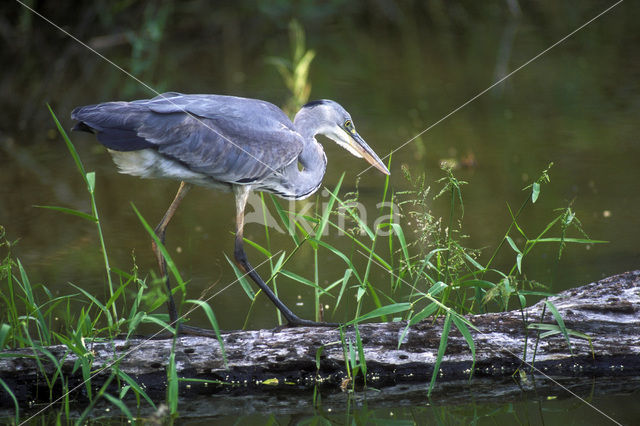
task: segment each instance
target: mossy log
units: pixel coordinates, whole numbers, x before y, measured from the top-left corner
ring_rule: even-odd
[[[562,333],[536,340],[537,330],[527,329],[526,324],[537,323],[557,324],[548,307],[543,319],[544,300],[526,309],[466,317],[478,330],[470,329],[475,347],[475,367],[471,383],[469,379],[474,359],[465,338],[453,325],[437,378],[439,386],[461,382],[465,387],[476,382],[514,383],[508,378],[518,370],[539,377],[543,374],[557,378],[640,376],[640,270],[610,277],[588,285],[569,290],[548,299],[559,311],[567,328],[589,336],[591,341],[570,335],[570,346]],[[225,384],[181,383],[181,394],[228,392],[298,391],[316,386],[338,390],[348,384],[343,348],[338,330],[327,328],[286,328],[271,330],[235,331],[223,333],[227,363],[225,364],[218,341],[213,338],[190,336],[178,337],[174,346],[178,377],[214,380]],[[437,356],[443,325],[443,318],[432,321],[425,321],[409,328],[399,348],[398,341],[406,326],[404,322],[361,324],[359,330],[364,348],[368,385],[377,388],[429,382]],[[92,378],[92,387],[99,387],[109,376],[114,359],[118,358],[117,368],[132,377],[151,395],[164,396],[167,380],[167,365],[173,341],[136,339],[86,343],[91,353],[93,371],[110,366]],[[0,376],[22,402],[50,396],[44,376],[30,348],[3,352],[0,358]],[[59,345],[46,348],[62,365],[71,388],[82,383],[82,371],[74,367],[77,357],[64,346]],[[49,378],[54,377],[54,366],[46,356],[38,354]],[[355,342],[355,332],[352,327],[345,330],[345,339]],[[75,393],[81,398],[86,386],[79,386]],[[4,390],[0,389],[0,400],[9,403]],[[530,367],[535,352],[535,370]]]

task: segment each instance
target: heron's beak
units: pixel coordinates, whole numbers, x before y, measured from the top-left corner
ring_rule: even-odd
[[[349,143],[350,147],[363,157],[370,164],[386,175],[390,175],[389,171],[382,161],[378,156],[368,145],[360,135],[354,130],[353,132],[347,132],[350,137]]]

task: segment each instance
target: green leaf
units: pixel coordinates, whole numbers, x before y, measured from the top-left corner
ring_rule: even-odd
[[[434,296],[438,294],[443,290],[448,287],[444,282],[440,281],[439,281],[430,287],[427,293],[432,296]]]
[[[122,370],[118,369],[117,372],[118,378],[123,380],[135,391],[145,399],[154,410],[157,409],[156,405],[153,401],[134,379]]]
[[[464,256],[476,269],[480,271],[484,271],[485,269],[485,267],[480,264],[467,253],[468,252],[463,250],[462,252]]]
[[[50,113],[53,118],[57,128],[59,132],[63,138],[69,151],[73,158],[77,168],[85,182],[88,186],[88,183],[85,170],[78,154],[68,136],[56,116],[49,104],[47,104],[47,109],[48,107]]]
[[[246,279],[246,275],[236,266],[235,262],[231,261],[228,256],[225,255],[225,257],[228,262],[232,267],[237,278],[243,289],[249,298],[252,302],[255,298],[255,293],[253,289]]]
[[[563,332],[557,324],[533,323],[528,325],[527,329],[543,330],[547,330],[548,332],[540,335],[542,337],[546,337],[550,335],[560,334]],[[569,335],[586,340],[591,341],[591,337],[589,335],[567,328],[566,330]]]
[[[373,310],[357,318],[346,323],[345,325],[351,325],[370,319],[393,314],[406,311],[412,308],[412,303],[397,303],[395,304],[387,305]]]
[[[287,215],[285,210],[282,207],[276,198],[270,193],[270,197],[276,209],[277,214],[287,230],[289,234],[293,240],[296,246],[300,246],[300,240],[296,233],[294,224],[292,224]]]
[[[272,276],[274,276],[280,273],[280,269],[281,270],[284,263],[285,259],[286,252],[283,251],[273,267],[272,272]]]
[[[452,315],[452,319],[455,325],[461,333],[465,339],[467,343],[472,354],[472,359],[473,359],[471,368],[470,379],[473,375],[476,359],[475,349],[475,345],[471,334],[466,324],[461,317],[456,314]]]
[[[328,295],[334,297],[329,293],[324,290],[324,289],[308,279],[301,276],[290,271],[282,269],[279,273],[284,276],[302,284],[313,288],[317,290],[322,294]]]
[[[540,183],[536,182],[534,182],[532,186],[532,192],[531,197],[532,203],[536,203],[537,200],[540,194]]]
[[[334,204],[337,197],[331,197],[324,209],[320,222],[316,229],[316,234],[315,236],[316,240],[321,240],[324,231],[329,220],[329,217],[333,209]],[[335,194],[339,193],[339,192],[345,173],[343,172],[334,190]]]
[[[62,213],[74,215],[93,222],[98,222],[98,220],[95,216],[73,209],[55,206],[46,206],[36,205],[33,207],[52,210],[62,212]]]
[[[424,319],[428,317],[434,313],[439,309],[439,305],[434,302],[432,302],[424,308],[418,313],[410,318],[406,326],[400,336],[398,342],[398,349],[399,349],[405,337],[408,332],[409,328],[413,326]]]
[[[68,283],[70,285],[78,290],[82,293],[93,303],[100,308],[100,310],[104,312],[105,314],[109,315],[108,308],[99,301],[94,295],[80,287],[72,283]]]
[[[333,199],[337,200],[340,204],[345,210],[356,222],[360,228],[364,230],[367,234],[370,240],[375,240],[375,235],[365,222],[360,218],[358,214],[354,213],[352,208],[350,208],[341,200],[334,193],[327,189],[327,191]]]
[[[175,351],[173,346],[169,357],[168,363],[167,374],[167,399],[169,404],[171,416],[177,414],[178,408],[179,385],[179,381],[177,373],[176,363],[175,358]]]
[[[20,424],[19,407],[19,405],[17,399],[14,394],[11,388],[1,379],[0,380],[0,386],[4,389],[6,394],[13,400],[15,412],[15,424]]]
[[[342,280],[342,282],[336,303],[333,311],[335,315],[336,310],[339,305],[342,298],[350,277],[352,273],[352,269],[346,268]]]
[[[86,175],[87,182],[89,191],[90,193],[94,193],[95,187],[95,172],[88,172]]]
[[[396,235],[400,243],[402,252],[407,265],[411,265],[410,257],[408,250],[408,245],[406,241],[405,236],[401,227],[399,223],[390,223],[388,224]]]
[[[517,253],[521,253],[520,249],[517,247],[515,243],[510,236],[506,236],[505,238],[513,250]]]
[[[354,326],[355,330],[356,344],[358,352],[359,363],[363,376],[365,383],[366,387],[366,379],[367,371],[366,360],[364,354],[364,350],[362,341],[357,324]]]
[[[271,252],[262,246],[255,242],[246,238],[243,238],[243,241],[247,243],[249,245],[253,247],[261,253],[266,257],[270,257],[272,256]]]
[[[203,309],[206,314],[209,321],[215,331],[216,337],[219,343],[222,355],[225,368],[227,367],[227,360],[226,353],[223,340],[220,331],[218,323],[214,313],[211,307],[207,302],[200,300],[192,300],[186,300],[186,303],[191,303],[195,304],[199,306]]]
[[[470,280],[464,281],[459,284],[459,287],[476,287],[488,289],[495,287],[495,284],[486,280],[472,279]]]
[[[600,240],[596,240],[576,238],[570,238],[552,237],[550,238],[538,238],[534,240],[530,240],[530,242],[564,242],[571,243],[590,244],[605,243],[609,243],[609,241]]]
[[[315,241],[319,245],[327,249],[340,258],[344,261],[353,272],[353,274],[361,285],[363,284],[362,280],[357,271],[357,270],[349,258],[342,252],[331,245],[323,241],[319,241],[314,239],[310,239],[309,241]]]
[[[158,325],[166,330],[171,334],[175,334],[175,328],[169,325],[167,322],[163,321],[156,316],[154,315],[146,315],[142,318],[141,322],[144,323],[153,323]]]
[[[442,331],[439,347],[435,364],[430,383],[428,392],[428,396],[430,396],[435,384],[436,379],[438,375],[440,366],[447,347],[448,337],[450,330],[452,320],[451,317],[451,313],[448,311],[445,318]]]
[[[544,302],[550,310],[552,314],[564,336],[572,355],[573,353],[568,332],[563,319],[561,315],[555,306],[551,301],[548,300]]]
[[[175,263],[169,254],[164,245],[157,236],[155,232],[141,214],[132,202],[131,205],[140,222],[141,222],[144,228],[155,243],[157,248],[161,253],[165,260],[167,264],[167,268],[170,270],[176,281],[178,286],[184,295],[186,292],[186,287],[184,282],[177,268]]]
[[[11,330],[11,326],[7,324],[4,323],[0,325],[0,351],[4,350],[7,339]]]
[[[414,316],[411,319],[408,323],[409,327],[414,325],[435,313],[439,309],[439,305],[434,302],[432,302],[424,308],[418,313]]]

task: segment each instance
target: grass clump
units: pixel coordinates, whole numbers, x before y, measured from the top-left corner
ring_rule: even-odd
[[[334,314],[340,304],[355,296],[356,304],[342,320],[347,327],[367,321],[407,321],[398,343],[399,348],[410,327],[422,321],[443,317],[443,331],[429,388],[433,389],[438,369],[446,350],[448,336],[453,327],[458,329],[465,339],[475,362],[475,346],[471,331],[474,327],[463,315],[515,308],[523,310],[530,299],[552,295],[546,290],[552,284],[528,278],[524,268],[533,248],[541,244],[555,244],[557,253],[552,262],[558,263],[568,243],[589,244],[603,242],[590,239],[584,232],[570,205],[555,212],[555,216],[538,232],[530,233],[519,220],[524,209],[538,200],[544,184],[550,182],[548,166],[532,184],[524,188],[526,195],[516,212],[507,205],[511,219],[506,231],[487,260],[483,261],[482,250],[466,247],[467,236],[463,228],[464,208],[462,187],[467,183],[459,180],[448,167],[443,169],[443,176],[435,181],[437,191],[434,196],[423,175],[415,177],[405,168],[405,176],[412,186],[411,190],[395,193],[391,190],[388,176],[385,182],[380,212],[384,220],[378,220],[372,229],[360,215],[354,194],[348,194],[349,202],[339,198],[343,177],[333,190],[324,189],[331,199],[312,215],[297,216],[295,212],[284,211],[278,200],[272,198],[272,205],[281,221],[282,228],[288,230],[293,247],[288,257],[283,253],[276,268],[272,268],[270,282],[280,275],[314,288],[316,316],[323,305],[319,297],[335,299]],[[357,373],[367,371],[362,342],[346,340],[342,340],[349,383],[354,384]],[[550,306],[557,326],[522,323],[525,328],[544,331],[541,338],[562,332],[570,346],[570,337],[589,338],[565,327],[556,310]],[[289,262],[301,253],[305,245],[313,252],[313,272],[306,276],[289,270]],[[329,257],[335,257],[345,268],[332,273],[334,281],[323,287],[318,283],[318,268]],[[337,230],[353,242],[350,251],[341,250],[329,243],[324,236],[326,228]],[[444,218],[433,214],[430,207],[435,200],[447,202],[448,212]],[[499,255],[513,258],[513,264],[504,271],[493,266]],[[389,286],[385,288],[379,273],[371,273],[375,269],[384,269],[389,279]],[[568,236],[572,228],[579,234],[578,238]],[[364,313],[365,302],[375,307]],[[270,255],[270,251],[262,249],[263,254]],[[308,230],[308,223],[313,224],[313,230]],[[411,241],[407,235],[417,235]],[[254,242],[248,242],[255,247],[260,247]]]

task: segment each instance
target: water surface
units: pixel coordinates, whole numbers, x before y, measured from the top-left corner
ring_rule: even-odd
[[[381,157],[397,148],[603,10],[608,3],[595,1],[565,6],[552,1],[523,6],[518,18],[500,1],[483,7],[467,2],[427,6],[381,2],[364,5],[336,2],[323,6],[214,6],[198,2],[159,7],[135,4],[125,11],[105,10],[106,5],[65,14],[71,6],[42,11],[158,90],[229,94],[259,98],[283,105],[289,94],[268,57],[290,57],[286,22],[296,15],[307,30],[307,44],[317,52],[310,72],[311,98],[334,98],[349,110],[360,133]],[[638,6],[624,3],[393,154],[391,188],[395,192],[411,189],[400,168],[406,167],[417,176],[424,172],[435,193],[441,160],[474,158],[474,165],[454,172],[464,182],[464,229],[469,247],[482,249],[485,262],[510,223],[507,205],[517,207],[528,194],[522,191],[552,161],[551,183],[544,186],[539,201],[522,215],[521,225],[532,237],[570,202],[585,231],[594,239],[607,240],[609,244],[569,247],[556,267],[555,248],[538,251],[523,264],[527,277],[550,285],[555,292],[638,267],[640,259],[638,222],[639,95]],[[93,54],[34,17],[12,9],[16,25],[3,56],[6,67],[0,86],[0,221],[10,239],[20,239],[15,251],[34,283],[43,283],[56,294],[72,293],[71,281],[105,300],[108,296],[95,227],[77,218],[33,207],[37,205],[58,205],[89,211],[88,198],[72,161],[44,106],[49,102],[67,130],[73,126],[68,114],[75,106],[111,100],[146,98],[154,95]],[[236,280],[224,256],[232,256],[234,206],[232,196],[196,187],[188,196],[168,229],[167,246],[188,283],[188,298],[217,294],[210,300],[223,329],[242,327],[249,309],[249,301]],[[71,135],[87,170],[95,171],[97,202],[111,264],[127,271],[136,263],[143,276],[156,273],[149,238],[130,207],[133,202],[151,224],[158,221],[177,190],[178,182],[142,180],[118,174],[106,151],[89,135]],[[356,190],[356,180],[367,164],[324,139],[329,165],[324,182],[331,189],[346,170],[342,193]],[[281,278],[278,282],[280,297],[302,317],[313,318],[313,291]],[[357,188],[371,225],[376,218],[375,205],[381,200],[384,177],[372,168],[360,177]],[[345,264],[329,252],[321,252],[319,278],[323,285],[343,276]],[[274,308],[262,297],[253,309],[247,326],[268,328],[277,324]],[[312,279],[313,251],[305,246],[289,268]],[[326,241],[352,255],[355,264],[364,264],[348,239],[332,231]],[[289,236],[270,230],[272,251],[294,249]],[[354,289],[332,319],[345,321],[354,315]],[[249,223],[244,235],[265,246],[264,226]],[[389,278],[383,270],[374,268],[370,281],[389,293]],[[496,266],[512,265],[515,254],[505,249]],[[430,207],[435,215],[447,215],[447,203],[437,202]],[[256,250],[248,250],[254,265],[265,259]],[[194,314],[192,321],[205,325],[204,315]],[[308,202],[327,202],[322,194]],[[333,299],[322,300],[333,311]]]

